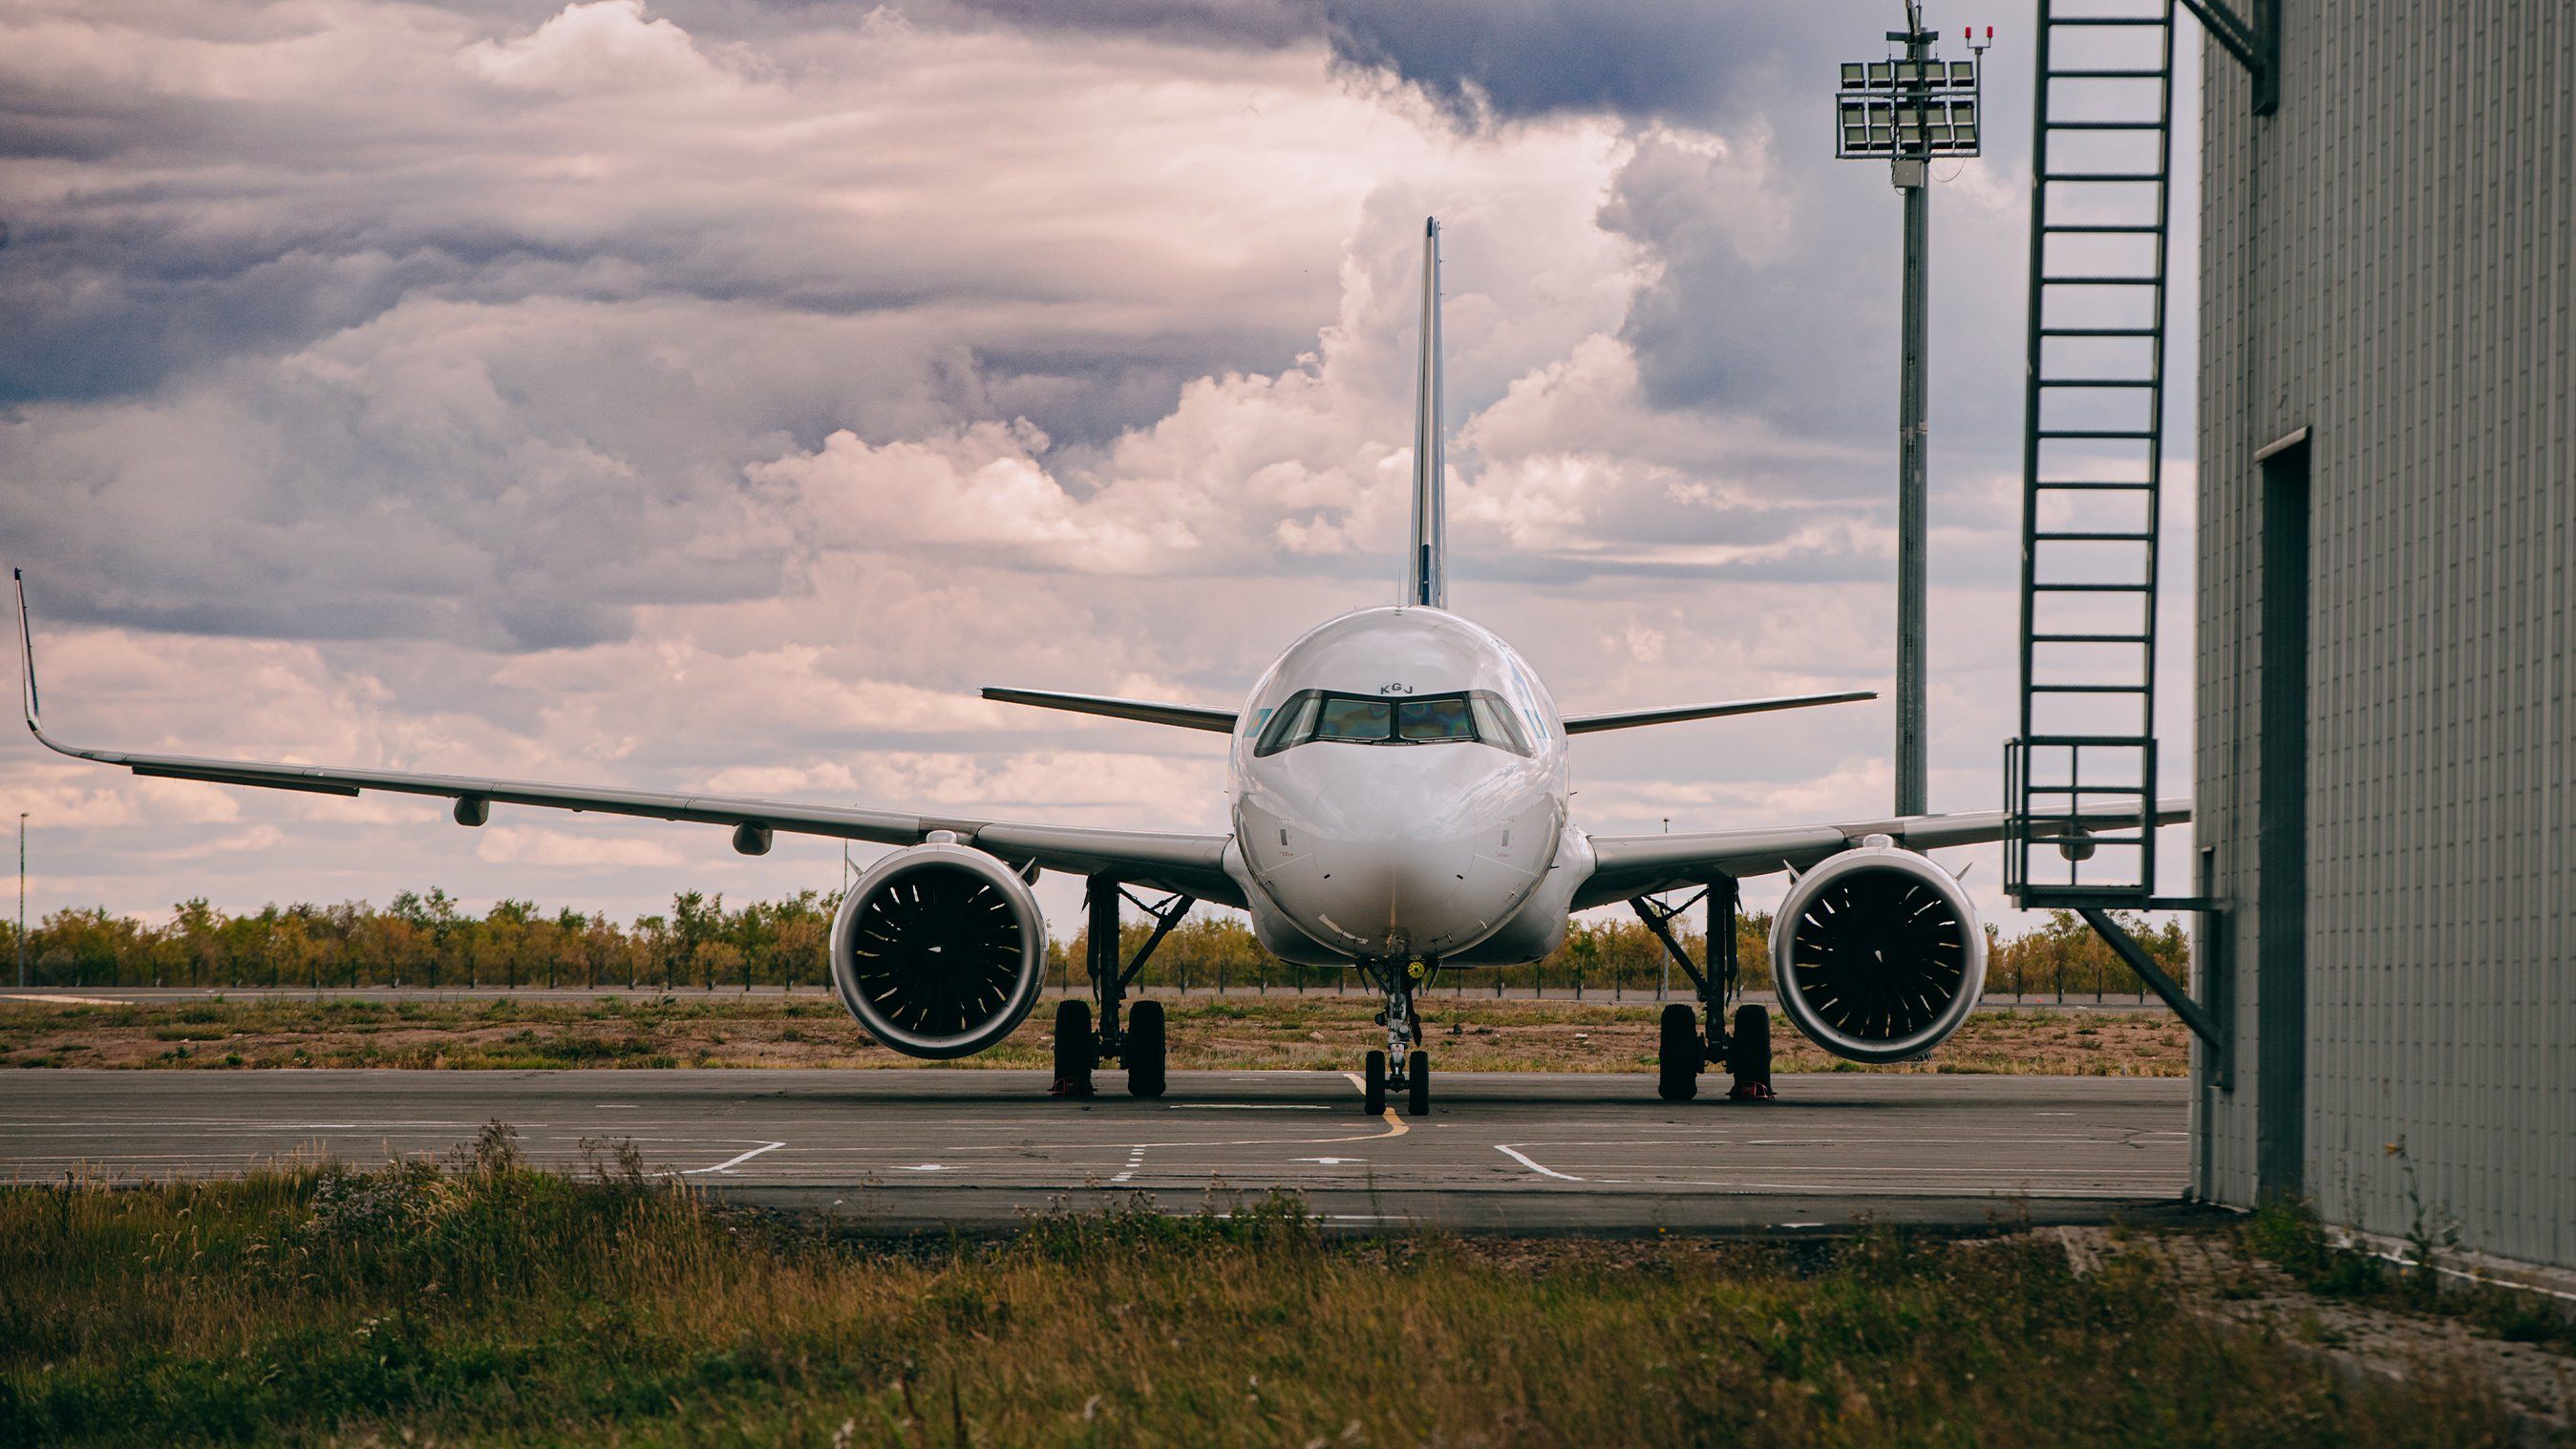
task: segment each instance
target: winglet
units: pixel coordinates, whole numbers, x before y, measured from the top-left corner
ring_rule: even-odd
[[[28,728],[42,741],[43,735],[39,721],[39,707],[32,646],[32,639],[22,568],[13,568],[13,579],[16,585],[22,660],[22,713]]]
[[[1406,564],[1407,580],[1404,604],[1446,609],[1444,474],[1442,403],[1443,375],[1439,287],[1439,230],[1436,218],[1426,218],[1413,490],[1411,550]]]
[[[22,680],[22,712],[26,725],[37,740],[47,748],[74,757],[121,763],[121,758],[97,752],[73,748],[60,743],[44,732],[40,722],[39,701],[33,656],[32,635],[22,568],[13,568],[12,573],[17,590],[19,634],[21,645]]]

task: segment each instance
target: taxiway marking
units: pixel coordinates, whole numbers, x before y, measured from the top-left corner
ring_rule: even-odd
[[[1578,1183],[1591,1181],[1585,1178],[1561,1172],[1544,1166],[1511,1146],[1496,1144],[1496,1150],[1514,1159],[1532,1171],[1548,1177]]]
[[[737,1165],[786,1145],[783,1141],[772,1141],[742,1153],[721,1163],[708,1167],[684,1170],[682,1175],[690,1175],[726,1172]]]

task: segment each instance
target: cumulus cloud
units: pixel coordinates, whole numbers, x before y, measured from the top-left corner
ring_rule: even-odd
[[[626,868],[670,869],[682,865],[683,855],[669,843],[647,837],[595,838],[547,828],[493,826],[485,831],[476,845],[475,856],[486,864],[592,871]]]
[[[9,247],[0,253],[0,531],[33,574],[56,728],[103,744],[930,807],[1100,824],[1213,828],[1224,819],[1222,753],[1205,737],[984,704],[978,684],[1108,690],[1230,706],[1296,627],[1393,594],[1409,472],[1419,225],[1445,223],[1454,567],[1461,603],[1523,645],[1572,709],[1879,683],[1885,675],[1894,278],[1894,201],[1883,180],[1822,161],[1818,87],[1849,26],[1780,7],[1134,0],[1096,6],[921,0],[845,12],[683,0],[581,0],[548,14],[364,0],[221,8],[160,0],[35,0],[0,17]],[[584,819],[456,832],[433,801],[261,796],[79,770],[19,746],[0,777],[39,819],[50,898],[149,908],[196,893],[244,904],[444,883],[471,896],[564,894],[628,913],[683,884],[759,893],[831,879],[838,847],[806,840],[745,862],[716,833]],[[1937,304],[1941,630],[1973,673],[1937,705],[1940,804],[1989,799],[2008,621],[2017,332],[2003,307]],[[1886,716],[1870,706],[1780,729],[1730,724],[1586,744],[1584,819],[1605,830],[1875,808]],[[2000,256],[2018,244],[2010,157],[1944,186],[1938,247]]]
[[[505,41],[479,41],[464,49],[462,59],[474,73],[500,86],[559,93],[610,94],[652,88],[667,97],[671,89],[690,90],[715,79],[717,73],[686,31],[668,19],[648,18],[642,0],[595,0],[570,5],[529,35]]]
[[[1125,572],[1148,566],[1158,555],[1186,551],[1198,543],[1184,523],[1114,506],[1125,499],[1076,500],[1038,459],[1048,440],[1022,419],[1011,425],[977,423],[941,439],[896,441],[873,447],[847,430],[834,432],[817,451],[753,466],[749,476],[783,491],[780,507],[806,520],[809,540],[816,549],[876,549],[888,540],[974,553],[1011,552],[1080,571]]]

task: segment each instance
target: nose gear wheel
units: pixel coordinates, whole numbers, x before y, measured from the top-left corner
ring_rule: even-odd
[[[1372,1117],[1386,1112],[1390,1090],[1403,1092],[1407,1115],[1421,1116],[1429,1114],[1429,1055],[1419,1047],[1425,1036],[1414,1005],[1414,994],[1437,974],[1436,961],[1397,962],[1362,960],[1356,964],[1384,994],[1384,1006],[1375,1019],[1385,1032],[1384,1049],[1368,1051],[1363,1068],[1364,1111]]]

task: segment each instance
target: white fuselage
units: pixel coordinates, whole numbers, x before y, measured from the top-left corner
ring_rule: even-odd
[[[1567,826],[1568,744],[1554,703],[1527,663],[1496,635],[1457,615],[1426,606],[1357,611],[1316,628],[1292,644],[1254,687],[1233,736],[1229,773],[1236,850],[1227,863],[1244,888],[1261,944],[1285,959],[1321,965],[1364,958],[1466,965],[1527,961],[1546,955],[1565,934],[1566,902],[1589,868],[1588,844]]]

